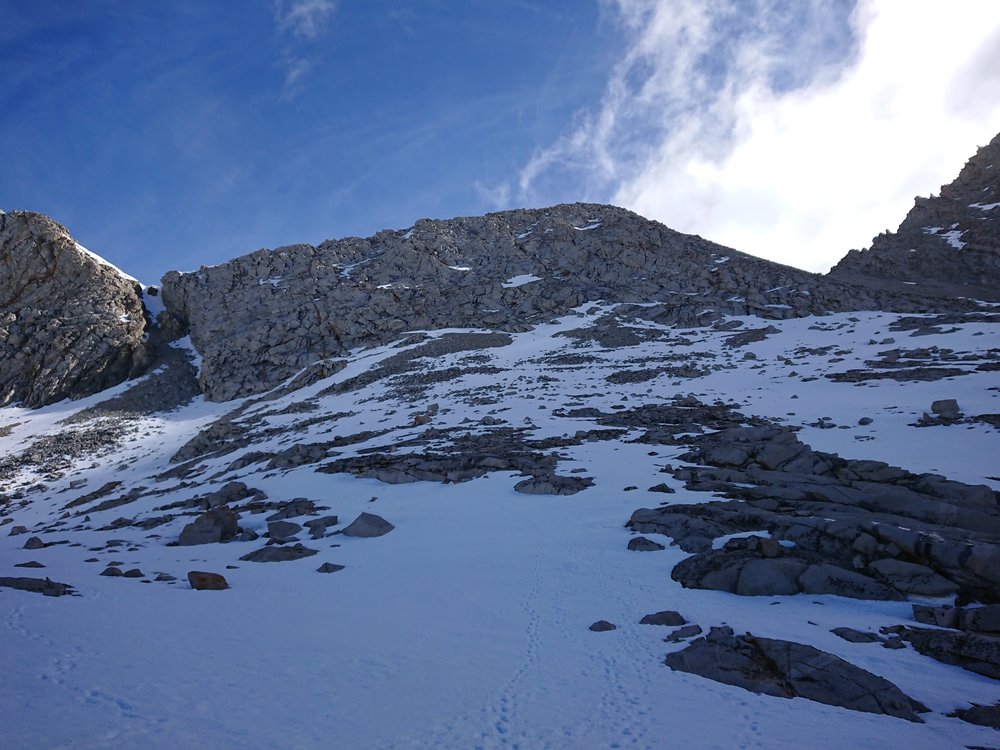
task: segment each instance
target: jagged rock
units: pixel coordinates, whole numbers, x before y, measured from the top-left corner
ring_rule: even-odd
[[[596,632],[604,632],[616,630],[617,626],[605,620],[600,620],[593,623],[589,626],[589,630]]]
[[[317,572],[324,573],[333,573],[345,569],[346,566],[342,565],[335,564],[327,562],[322,564],[317,570]]]
[[[278,562],[296,560],[311,556],[317,554],[318,550],[307,548],[298,543],[291,546],[268,546],[240,557],[240,560],[265,563],[268,562]]]
[[[339,522],[338,516],[337,515],[326,516],[316,519],[306,520],[305,525],[309,530],[311,538],[316,539],[322,538],[326,533],[326,531],[329,527],[337,525]]]
[[[870,248],[863,251],[852,250],[830,272],[830,277],[883,289],[903,289],[907,285],[923,294],[939,296],[963,296],[1000,302],[1000,206],[1000,133],[992,141],[971,157],[956,179],[942,188],[939,196],[927,198],[919,197],[895,233],[884,233],[874,238]]]
[[[686,624],[687,620],[676,611],[668,610],[646,615],[640,620],[640,624],[644,624],[670,626],[681,626]]]
[[[920,723],[917,713],[927,711],[926,707],[902,693],[895,685],[840,658],[807,645],[749,635],[735,636],[730,627],[711,628],[709,635],[695,640],[682,650],[667,655],[666,662],[672,669],[699,675],[722,683],[741,687],[752,692],[786,698],[801,697],[818,702],[864,712],[888,715]]]
[[[342,531],[345,536],[366,538],[377,537],[387,534],[396,527],[379,515],[363,512]]]
[[[79,246],[62,226],[41,214],[18,211],[0,214],[0,406],[16,402],[31,408],[98,392],[142,371],[149,360],[143,333],[146,325],[140,285]]]
[[[627,543],[627,548],[632,551],[657,551],[665,549],[665,546],[641,536],[632,539]]]
[[[234,538],[238,532],[238,515],[231,509],[226,506],[219,506],[203,513],[182,529],[178,542],[179,546],[188,546],[222,542]]]
[[[225,577],[217,573],[200,571],[190,571],[187,576],[191,588],[195,590],[224,590],[230,587]],[[159,576],[156,580],[163,580]],[[172,576],[168,580],[174,580]]]
[[[53,581],[48,578],[43,579],[27,577],[0,577],[0,587],[6,587],[36,593],[40,593],[46,596],[60,596],[73,594],[74,590],[70,585]]]

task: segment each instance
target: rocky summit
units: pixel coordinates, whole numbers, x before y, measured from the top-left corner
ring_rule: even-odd
[[[3,304],[0,433],[0,705],[16,707],[0,724],[0,747],[239,747],[464,748],[996,747],[1000,665],[1000,306],[990,292],[996,246],[989,200],[993,143],[910,226],[822,276],[766,262],[608,206],[577,204],[421,223],[405,230],[256,252],[214,267],[167,275],[154,321],[151,292],[78,246],[61,226],[38,214],[0,213]]]
[[[989,144],[981,148],[969,160],[953,182],[942,187],[939,196],[919,197],[895,233],[887,232],[877,236],[868,250],[852,250],[830,271],[831,277],[884,289],[906,289],[942,297],[966,296],[1000,302],[1000,133]]]
[[[65,228],[37,212],[0,212],[0,406],[16,402],[33,408],[64,399],[98,392],[142,371],[147,361],[145,334],[147,321],[139,284],[76,243]]]

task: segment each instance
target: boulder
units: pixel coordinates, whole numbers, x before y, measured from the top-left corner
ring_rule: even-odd
[[[664,550],[665,546],[641,536],[630,539],[627,545],[628,550],[635,551],[657,551]]]
[[[643,616],[639,624],[644,624],[668,626],[679,626],[687,624],[687,620],[676,611],[667,610]]]
[[[317,567],[317,572],[324,573],[331,573],[338,572],[344,569],[345,566],[327,562],[322,564],[318,569]]]
[[[53,581],[47,577],[43,579],[27,577],[0,577],[0,587],[6,587],[55,597],[74,594],[74,590],[70,585]]]
[[[362,512],[357,518],[342,531],[345,536],[366,538],[377,537],[387,534],[395,528],[394,525],[378,515]]]
[[[292,539],[302,530],[302,526],[293,522],[278,520],[280,521],[270,521],[267,525],[269,537],[272,541],[281,542]]]
[[[231,509],[226,506],[219,506],[203,513],[183,528],[178,540],[178,546],[190,546],[227,541],[235,537],[239,531],[238,526],[238,515]]]
[[[617,626],[605,620],[600,620],[593,623],[589,626],[589,630],[596,632],[604,632],[616,630]]]
[[[560,476],[553,474],[546,474],[523,480],[515,485],[514,490],[523,494],[554,495],[573,495],[593,485],[593,480],[587,477],[565,476]]]
[[[927,711],[926,707],[902,693],[895,685],[834,655],[804,644],[781,640],[758,637],[748,634],[736,637],[730,627],[711,628],[709,635],[693,641],[682,650],[669,654],[665,661],[672,669],[698,675],[719,682],[740,687],[752,692],[784,698],[800,697],[826,704],[863,712],[888,715],[920,723],[917,713]]]
[[[305,498],[296,498],[286,503],[276,512],[267,517],[267,521],[276,521],[313,513],[317,510],[314,502]]]
[[[191,588],[195,590],[223,590],[230,587],[225,577],[217,573],[200,571],[190,571],[187,576]]]
[[[327,529],[332,526],[336,526],[339,522],[338,516],[334,515],[330,515],[315,519],[307,520],[304,525],[309,529],[310,535],[312,539],[319,539],[325,536]]]

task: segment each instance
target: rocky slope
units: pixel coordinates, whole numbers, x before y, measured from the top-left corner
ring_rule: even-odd
[[[17,211],[9,213],[0,212],[0,406],[16,402],[32,408],[64,399],[94,393],[115,384],[142,370],[147,358],[144,334],[146,319],[139,284],[79,246],[65,228],[41,214]]]
[[[576,204],[440,221],[422,221],[406,232],[385,231],[367,239],[354,238],[261,251],[193,273],[168,273],[163,281],[163,297],[170,314],[189,326],[193,342],[203,357],[201,383],[209,399],[224,400],[269,389],[317,360],[346,354],[351,348],[392,340],[411,330],[470,327],[517,331],[564,313],[583,302],[599,300],[656,305],[655,320],[704,325],[729,314],[750,314],[775,319],[836,311],[874,309],[921,312],[930,309],[923,298],[842,283],[749,256],[690,235],[681,234],[624,209],[600,205]],[[955,302],[948,309],[968,309],[972,305]]]
[[[863,251],[853,250],[830,271],[830,277],[887,289],[902,289],[906,287],[937,296],[966,296],[995,301],[1000,300],[1000,133],[988,145],[978,150],[951,184],[943,186],[939,196],[915,199],[915,204],[895,233],[884,233],[875,238],[870,248]]]

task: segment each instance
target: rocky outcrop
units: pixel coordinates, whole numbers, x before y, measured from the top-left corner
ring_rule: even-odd
[[[664,534],[693,556],[676,565],[671,576],[686,587],[716,589],[747,596],[808,594],[832,594],[861,599],[902,599],[912,596],[936,597],[957,595],[986,602],[997,601],[1000,584],[1000,507],[997,494],[987,486],[968,485],[931,474],[917,475],[877,461],[846,460],[835,455],[812,450],[788,430],[765,426],[741,426],[689,438],[694,449],[680,458],[694,465],[673,470],[674,477],[685,482],[687,489],[721,494],[730,500],[636,510],[627,525],[635,532]]]
[[[163,298],[170,315],[189,326],[193,342],[203,356],[200,380],[209,399],[224,400],[272,388],[319,360],[342,355],[354,347],[392,340],[407,331],[459,327],[517,331],[595,299],[626,303],[661,303],[659,322],[713,322],[725,314],[753,314],[772,319],[854,309],[929,310],[925,299],[851,286],[739,253],[694,236],[681,234],[626,210],[609,206],[576,204],[441,221],[423,220],[407,231],[383,231],[368,239],[353,238],[260,251],[192,273],[168,273],[163,280]]]
[[[18,211],[0,214],[0,406],[17,402],[25,406],[35,407],[100,391],[142,371],[148,358],[144,337],[146,321],[140,285],[77,244],[65,228],[41,214]]]
[[[887,232],[875,237],[869,250],[853,250],[830,271],[831,278],[887,289],[915,289],[927,294],[951,296],[966,296],[995,301],[1000,300],[1000,134],[980,150],[964,166],[955,182],[942,187],[940,196],[915,198],[915,204],[895,233]]]
[[[730,627],[711,628],[709,635],[695,640],[682,650],[667,655],[666,662],[672,669],[690,673],[757,693],[786,698],[800,697],[826,704],[863,712],[883,714],[916,722],[922,721],[916,714],[929,709],[903,693],[893,684],[834,655],[804,644],[781,640],[758,637],[748,634],[736,636]]]

